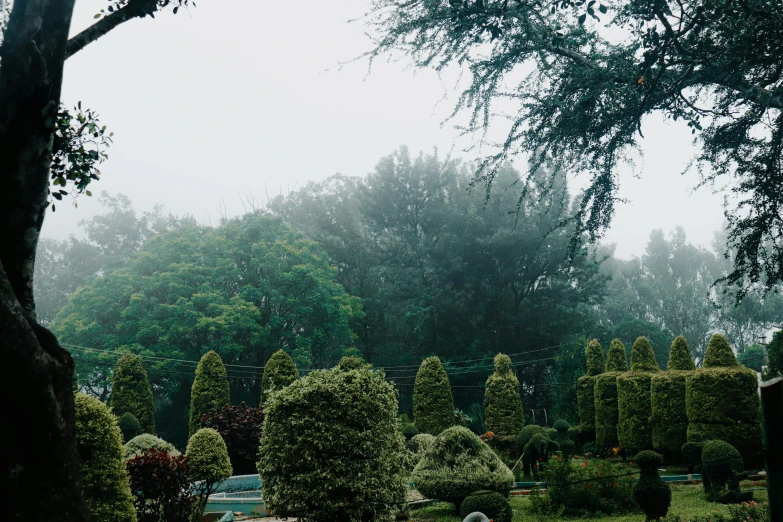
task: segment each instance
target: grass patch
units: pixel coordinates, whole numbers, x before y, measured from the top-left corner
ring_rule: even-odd
[[[698,515],[705,515],[711,512],[719,512],[729,515],[727,506],[707,501],[702,485],[672,485],[672,504],[668,514],[689,518]],[[438,502],[411,512],[411,519],[415,522],[461,522],[461,518],[455,515],[455,509],[453,504],[444,502]],[[513,522],[520,522],[526,521],[551,522],[558,520],[584,520],[579,518],[551,517],[542,516],[531,512],[529,499],[525,497],[513,497],[509,500],[513,510]],[[614,516],[595,517],[603,522],[644,522],[644,516],[641,512]],[[754,501],[767,501],[768,496],[766,491],[754,491]]]

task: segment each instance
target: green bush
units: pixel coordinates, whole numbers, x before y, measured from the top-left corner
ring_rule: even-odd
[[[512,373],[510,365],[511,361],[507,355],[499,354],[494,359],[495,372],[486,380],[484,402],[485,422],[486,430],[492,432],[498,436],[509,436],[518,434],[524,426],[524,413],[520,395],[519,382],[516,376]]]
[[[448,377],[439,357],[429,357],[422,362],[415,379],[413,400],[414,422],[420,433],[428,433],[436,436],[446,429],[455,425],[454,412],[454,402]]]
[[[670,349],[669,359],[667,365],[667,371],[678,370],[686,371],[695,370],[696,368],[690,349],[685,338],[681,335],[674,340]]]
[[[709,500],[717,502],[734,503],[742,500],[740,492],[740,481],[744,476],[744,469],[743,460],[740,452],[729,443],[719,440],[712,440],[704,444],[702,455],[702,474],[703,484]]]
[[[347,371],[364,368],[370,368],[373,366],[365,362],[362,358],[355,356],[343,356],[336,366],[336,368],[343,371]]]
[[[215,351],[208,351],[200,360],[196,369],[196,376],[191,389],[189,433],[191,437],[202,427],[201,418],[213,408],[219,409],[230,404],[230,390],[226,370],[221,358]]]
[[[646,450],[637,454],[634,460],[641,470],[639,481],[634,485],[634,497],[644,513],[647,520],[656,520],[666,516],[671,503],[672,493],[668,484],[661,479],[658,473],[658,468],[662,463],[662,456],[652,451]]]
[[[621,448],[640,450],[652,448],[652,429],[650,418],[652,414],[651,401],[651,381],[654,373],[659,371],[652,347],[646,337],[639,337],[635,342],[632,348],[631,359],[631,371],[621,374],[617,378],[618,410],[618,443]]]
[[[408,441],[418,434],[418,430],[414,424],[406,424],[402,429],[402,433],[406,441]]]
[[[610,342],[610,347],[607,353],[605,371],[608,372],[624,372],[628,371],[627,356],[625,346],[620,339],[615,339]]]
[[[269,358],[264,368],[261,386],[261,394],[260,405],[264,404],[271,389],[278,389],[289,385],[299,378],[299,373],[293,360],[288,353],[280,349]]]
[[[139,422],[134,415],[129,412],[125,412],[118,418],[118,425],[123,435],[123,441],[128,441],[135,437],[141,433],[141,427]]]
[[[75,397],[75,423],[77,446],[80,461],[83,493],[92,520],[104,522],[136,522],[136,516],[122,452],[122,434],[116,423],[116,418],[105,404],[96,398],[79,393]]]
[[[657,451],[674,452],[679,451],[687,440],[688,421],[686,403],[686,385],[687,371],[695,370],[695,365],[688,344],[683,336],[678,336],[672,343],[666,372],[656,374],[651,379],[651,417],[653,446]]]
[[[532,425],[532,424],[524,427],[519,433],[517,437],[517,444],[518,448],[524,448],[527,444],[532,438],[534,436],[538,434],[542,434],[548,437],[547,428],[537,425]]]
[[[577,401],[580,421],[579,426],[583,443],[595,440],[595,385],[596,377],[585,375],[577,379]]]
[[[723,368],[740,366],[737,359],[726,338],[721,334],[714,334],[711,338],[706,351],[703,366],[705,368],[710,368],[719,367]]]
[[[496,491],[506,495],[514,484],[514,475],[489,446],[467,428],[456,426],[446,430],[436,437],[432,447],[426,451],[414,469],[412,478],[418,491],[428,498],[454,502],[458,514],[463,500],[471,493],[481,490]]]
[[[604,372],[606,363],[603,350],[600,344],[597,340],[594,339],[589,341],[586,347],[587,375],[590,376],[595,376]]]
[[[558,445],[561,452],[566,456],[574,455],[575,451],[575,443],[569,437],[569,433],[570,426],[568,422],[562,419],[560,419],[554,423],[553,427],[557,431],[557,435],[555,441]]]
[[[126,443],[124,447],[124,459],[130,459],[143,454],[146,450],[155,449],[159,451],[164,451],[175,456],[181,453],[171,444],[162,439],[150,434],[142,434],[133,438]]]
[[[512,518],[512,510],[510,504],[503,494],[493,491],[482,490],[469,494],[463,502],[460,511],[460,517],[463,519],[473,512],[480,512],[495,522],[511,522]]]
[[[125,413],[130,413],[136,418],[141,426],[141,433],[155,433],[155,408],[153,396],[147,373],[142,364],[142,358],[137,355],[128,354],[120,357],[115,365],[112,377],[112,389],[110,405],[112,410],[116,416],[120,417]]]
[[[783,376],[783,331],[778,331],[773,333],[772,339],[767,346],[768,364],[763,374],[763,380],[770,380],[774,378]]]
[[[194,485],[198,498],[198,504],[196,510],[198,517],[199,522],[208,498],[215,490],[218,485],[231,476],[232,472],[232,467],[226,444],[220,434],[212,428],[200,428],[189,440],[186,451],[186,455],[192,478],[196,481]]]
[[[618,446],[617,429],[619,415],[617,393],[617,378],[620,373],[616,372],[608,372],[595,377],[594,385],[595,437],[596,443],[607,448]]]
[[[525,476],[538,479],[539,464],[548,462],[550,456],[560,449],[558,443],[552,440],[546,434],[540,433],[533,436],[523,449],[523,467]]]
[[[417,434],[410,439],[406,444],[406,447],[408,451],[409,469],[412,471],[421,459],[422,455],[430,448],[431,448],[435,440],[435,436],[428,434]]]
[[[279,515],[292,514],[302,521],[327,521],[338,520],[350,522],[381,518],[394,512],[394,507],[405,502],[407,475],[404,441],[397,427],[397,393],[382,371],[374,372],[367,367],[348,371],[336,369],[315,371],[270,396],[265,404],[265,415],[258,466],[265,504]],[[411,440],[421,440],[421,434]]]
[[[760,421],[760,402],[757,375],[755,371],[739,366],[723,336],[715,335],[711,340],[705,360],[705,367],[709,357],[710,367],[688,372],[686,379],[686,407],[688,422],[687,441],[704,440],[723,440],[738,449],[749,465],[758,463],[762,445],[762,433]],[[719,362],[726,363],[727,367],[716,366]]]
[[[686,463],[688,464],[688,473],[693,473],[696,467],[701,465],[701,457],[703,449],[705,443],[702,441],[697,442],[688,442],[682,445],[681,450]]]

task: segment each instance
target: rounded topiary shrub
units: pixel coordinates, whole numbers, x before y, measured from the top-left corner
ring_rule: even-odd
[[[740,488],[739,484],[744,475],[744,467],[742,457],[737,449],[727,442],[719,440],[713,440],[705,443],[702,452],[702,474],[703,484],[709,499],[716,502],[733,503],[741,500]]]
[[[416,466],[425,452],[431,448],[435,440],[435,436],[428,434],[418,434],[414,436],[407,442],[406,447],[409,453],[409,466],[411,470]]]
[[[517,445],[520,449],[524,448],[534,435],[542,434],[548,438],[547,428],[537,425],[532,425],[532,424],[524,427],[520,432],[517,438]]]
[[[282,388],[289,385],[299,378],[299,374],[296,366],[291,356],[281,348],[271,356],[265,365],[261,385],[261,400],[260,405],[264,403],[270,390]]]
[[[412,476],[416,489],[426,497],[454,503],[458,514],[463,500],[471,493],[480,490],[489,490],[507,494],[513,485],[514,475],[489,446],[467,428],[456,426],[446,430],[437,436],[431,448],[426,451],[414,469]]]
[[[556,421],[553,426],[557,432],[557,435],[554,441],[558,444],[560,450],[565,456],[569,456],[575,454],[575,444],[569,437],[568,430],[569,432],[570,424],[566,421],[562,419]]]
[[[189,431],[191,437],[202,427],[201,419],[203,415],[209,412],[212,408],[219,409],[230,404],[230,389],[226,369],[219,355],[214,351],[208,351],[200,360],[196,369],[196,376],[191,389],[190,416]]]
[[[96,398],[78,392],[75,398],[75,425],[84,497],[92,520],[104,522],[136,522],[136,516],[123,456],[121,431],[116,423],[116,418],[105,404]]]
[[[641,469],[639,480],[634,486],[634,497],[644,513],[647,520],[657,520],[666,516],[671,503],[672,493],[668,484],[661,479],[658,473],[658,468],[662,463],[662,456],[656,452],[645,450],[636,455],[633,459]]]
[[[439,357],[429,357],[422,362],[415,379],[413,400],[414,422],[420,433],[428,433],[434,435],[438,435],[444,430],[455,425],[453,397],[448,377]]]
[[[671,453],[677,453],[687,441],[687,432],[688,424],[686,404],[686,382],[687,372],[696,368],[687,343],[683,336],[678,336],[672,344],[666,372],[662,372],[654,375],[651,380],[651,414],[653,446],[656,450]]]
[[[484,403],[485,423],[487,431],[491,431],[497,436],[516,436],[524,426],[524,414],[521,399],[518,379],[511,371],[511,360],[507,355],[499,354],[494,359],[495,372],[486,380]]]
[[[186,451],[191,477],[195,480],[194,487],[198,496],[198,503],[197,512],[202,514],[209,495],[213,493],[218,485],[232,475],[232,467],[225,442],[219,433],[211,428],[200,428],[189,440]]]
[[[511,522],[512,518],[512,509],[507,499],[499,492],[483,490],[472,493],[466,497],[461,506],[460,511],[460,517],[463,519],[472,513],[477,512],[481,513],[494,522]]]
[[[414,437],[419,434],[419,432],[415,425],[411,423],[412,424],[406,424],[402,429],[402,434],[406,441],[410,440]]]
[[[631,371],[622,374],[617,377],[618,409],[618,443],[621,448],[639,450],[652,448],[652,427],[650,421],[651,413],[651,382],[653,374],[659,371],[652,347],[646,337],[639,337],[635,342],[632,348],[631,361]]]
[[[606,372],[595,377],[594,390],[595,434],[595,440],[597,444],[609,448],[618,446],[617,429],[619,414],[617,399],[617,376],[628,370],[625,346],[619,339],[613,339],[607,354]]]
[[[118,419],[118,424],[123,436],[123,441],[128,441],[135,437],[141,433],[141,425],[134,415],[128,412],[124,412]]]
[[[705,440],[724,440],[739,450],[749,465],[757,465],[762,446],[762,433],[760,421],[760,402],[757,375],[753,370],[739,366],[723,335],[716,334],[711,339],[704,362],[704,368],[688,373],[686,379],[686,407],[688,422],[688,441]],[[727,364],[723,368],[717,364]]]
[[[143,454],[146,450],[155,449],[159,451],[163,451],[175,456],[180,454],[178,450],[171,444],[162,439],[150,434],[142,434],[133,438],[126,443],[124,447],[124,459],[130,459]]]
[[[406,456],[403,438],[399,431],[397,393],[382,371],[374,372],[367,367],[348,371],[336,369],[315,371],[270,396],[265,404],[265,415],[258,468],[262,482],[263,497],[267,506],[281,516],[296,516],[299,520],[320,521],[344,520],[351,521],[371,520],[393,514],[395,505],[404,504],[407,487]]]
[[[142,364],[142,359],[139,355],[127,354],[120,357],[115,365],[112,377],[112,389],[110,405],[112,410],[116,416],[120,417],[125,413],[130,413],[136,418],[141,426],[141,433],[155,433],[155,409],[153,396],[147,373]]]

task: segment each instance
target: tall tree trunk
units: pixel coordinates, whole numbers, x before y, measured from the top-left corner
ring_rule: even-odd
[[[86,521],[88,517],[82,494],[75,434],[72,384],[73,362],[69,354],[61,348],[52,334],[36,323],[32,286],[35,253],[46,207],[54,130],[59,103],[65,53],[74,0],[16,0],[0,51],[0,260],[0,357],[4,374],[0,383],[0,518],[10,521]]]

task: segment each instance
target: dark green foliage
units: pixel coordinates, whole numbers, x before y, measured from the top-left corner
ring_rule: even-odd
[[[75,398],[75,423],[77,446],[80,461],[83,492],[92,520],[104,522],[137,522],[123,456],[122,435],[116,423],[116,419],[107,406],[96,398],[79,393]]]
[[[191,389],[190,416],[189,428],[191,437],[202,427],[201,418],[212,409],[219,409],[230,404],[230,389],[226,369],[219,355],[214,351],[208,351],[200,360],[196,369],[196,376]]]
[[[417,434],[407,441],[406,446],[408,453],[408,467],[411,472],[418,463],[425,452],[434,445],[435,436],[428,434]]]
[[[419,434],[418,430],[415,425],[411,423],[412,424],[406,424],[402,429],[402,433],[406,441],[410,440],[415,436]]]
[[[617,393],[617,377],[621,374],[617,371],[611,371],[595,377],[594,392],[595,432],[595,442],[601,446],[609,448],[618,446],[617,429],[619,415]],[[623,363],[625,363],[625,356],[623,351]],[[615,340],[611,344],[615,346]]]
[[[740,365],[725,336],[718,334],[714,334],[710,339],[703,363],[703,368],[728,367],[735,367]]]
[[[454,412],[454,403],[448,376],[439,358],[435,357],[429,357],[422,362],[415,378],[413,402],[414,422],[420,433],[428,433],[434,435],[438,435],[444,430],[455,425]]]
[[[783,376],[783,331],[778,331],[773,333],[772,339],[767,346],[768,362],[767,368],[763,378],[768,380],[777,377]]]
[[[127,442],[141,433],[141,427],[139,421],[129,412],[125,412],[118,418],[118,425],[123,435],[123,441]]]
[[[546,433],[546,428],[538,425],[532,425],[532,424],[524,427],[520,432],[517,438],[517,446],[520,448],[524,448],[527,444],[534,436],[538,434],[542,434],[548,437]]]
[[[693,441],[697,436],[702,440],[722,440],[737,448],[750,465],[756,462],[762,446],[762,432],[760,422],[760,402],[757,375],[754,370],[736,366],[734,367],[723,367],[703,368],[687,374],[686,383],[686,404],[688,423],[688,440]]]
[[[702,470],[703,484],[708,497],[712,501],[728,503],[733,503],[740,500],[740,481],[744,476],[743,460],[740,452],[729,443],[718,440],[712,440],[704,444],[702,455]]]
[[[426,451],[413,471],[412,478],[418,491],[428,498],[453,502],[458,513],[463,499],[473,492],[481,490],[489,490],[507,494],[513,485],[514,477],[512,473],[491,448],[465,427],[456,426],[446,430],[436,438],[432,447]]]
[[[595,376],[604,372],[606,363],[603,349],[597,340],[594,339],[589,341],[586,348],[587,371],[586,375],[591,376]]]
[[[467,496],[463,502],[460,509],[460,517],[463,519],[473,512],[480,512],[495,522],[511,522],[512,518],[512,509],[507,499],[500,493],[494,491],[480,490]]]
[[[494,359],[495,372],[487,379],[484,400],[485,426],[487,431],[493,432],[497,436],[516,436],[524,426],[524,413],[520,395],[519,382],[516,376],[512,373],[510,365],[511,361],[507,355],[499,354]]]
[[[343,371],[347,371],[369,367],[373,367],[361,358],[356,356],[343,356],[336,366],[336,368]]]
[[[120,416],[127,412],[135,416],[140,424],[143,433],[155,434],[155,408],[152,391],[146,371],[142,365],[142,357],[129,354],[120,357],[115,366],[112,378],[112,392],[110,405],[115,415]]]
[[[686,372],[679,370],[672,370],[655,374],[651,378],[651,418],[653,447],[658,451],[677,452],[687,440],[688,421],[686,403]]]
[[[550,456],[560,449],[558,443],[552,440],[546,434],[540,433],[534,435],[523,448],[523,463],[525,476],[533,476],[537,481],[538,477],[539,464],[548,462]]]
[[[201,514],[204,510],[209,496],[213,493],[219,484],[231,476],[232,472],[232,467],[226,444],[219,433],[211,428],[200,428],[189,440],[186,451],[188,466],[191,473],[191,478],[195,481],[192,486],[197,496],[196,516],[193,522],[201,522]]]
[[[652,448],[652,429],[650,418],[652,413],[651,404],[651,380],[654,374],[649,372],[631,371],[622,374],[617,377],[618,409],[618,425],[617,430],[619,446],[624,449],[630,449],[639,450]]]
[[[754,345],[747,346],[744,351],[738,354],[737,357],[739,364],[745,367],[752,369],[758,373],[762,373],[762,368],[765,363],[765,353],[766,351],[764,347],[758,344],[752,344]],[[762,380],[767,380],[763,377],[762,375]]]
[[[407,458],[397,419],[398,404],[394,386],[386,380],[383,372],[364,368],[347,371],[334,369],[314,371],[270,396],[265,404],[265,415],[258,468],[262,482],[262,492],[266,505],[276,513],[296,513],[299,520],[358,522],[364,520],[382,519],[393,511],[395,506],[405,502],[407,474],[405,468]]]
[[[584,375],[577,380],[577,398],[580,422],[579,425],[582,436],[582,442],[588,442],[594,440],[595,436],[595,377]]]
[[[607,372],[623,372],[628,371],[626,348],[620,339],[617,338],[612,340],[607,354],[605,370]]]
[[[560,450],[565,456],[569,456],[575,453],[575,442],[569,438],[569,432],[570,426],[568,422],[562,419],[560,419],[554,423],[553,427],[557,430],[557,435],[555,441],[558,445]]]
[[[647,520],[656,520],[666,516],[671,503],[672,493],[669,485],[660,478],[657,468],[662,464],[662,456],[652,451],[646,450],[637,454],[634,460],[641,470],[639,481],[634,485],[634,495],[637,502],[645,514]]]
[[[696,467],[701,465],[702,452],[705,443],[702,441],[695,442],[686,442],[681,448],[681,451],[688,466],[688,472],[693,473]]]
[[[667,370],[696,370],[695,364],[686,339],[681,335],[675,338],[671,346],[667,368]]]
[[[278,389],[289,385],[299,377],[298,371],[294,362],[290,355],[282,349],[277,351],[270,357],[265,365],[262,379],[261,390],[261,404],[265,403],[267,393],[273,388]]]
[[[631,355],[631,371],[652,372],[660,371],[660,369],[655,358],[655,353],[648,339],[644,337],[639,337],[633,344]]]

